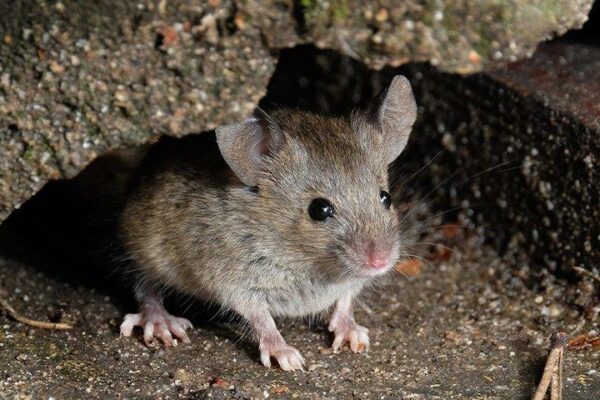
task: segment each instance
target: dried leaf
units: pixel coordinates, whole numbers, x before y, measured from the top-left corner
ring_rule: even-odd
[[[224,389],[228,389],[230,385],[230,382],[225,380],[224,379],[219,377],[220,378],[217,378],[213,381],[212,386]]]
[[[416,276],[420,274],[422,265],[422,261],[413,257],[412,259],[402,260],[397,263],[395,267],[396,271],[401,273],[406,276],[411,277]]]
[[[444,226],[441,231],[443,235],[447,238],[453,238],[459,234],[462,228],[462,226],[458,224],[450,224]]]
[[[428,255],[428,259],[432,261],[445,261],[449,260],[452,254],[452,252],[449,248],[437,246],[434,251],[430,254]]]
[[[280,386],[272,386],[270,390],[271,394],[275,394],[284,395],[289,391],[289,387],[284,385]]]
[[[598,349],[600,348],[600,336],[596,336],[580,335],[569,340],[566,347],[570,350]]]
[[[176,30],[171,26],[165,24],[160,27],[159,32],[159,33],[162,37],[162,47],[168,47],[173,45],[177,42],[178,38],[178,35]]]

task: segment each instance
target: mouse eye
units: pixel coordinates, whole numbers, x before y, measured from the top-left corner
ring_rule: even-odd
[[[380,193],[380,201],[384,206],[385,208],[389,210],[391,205],[391,197],[389,193],[385,191],[382,190]]]
[[[319,221],[323,221],[331,217],[333,217],[334,213],[334,208],[332,204],[327,200],[323,198],[317,198],[312,200],[308,208],[309,216],[314,220]]]

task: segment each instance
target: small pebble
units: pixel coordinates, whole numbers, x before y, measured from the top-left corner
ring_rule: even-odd
[[[534,302],[537,304],[541,304],[543,301],[543,297],[540,295],[539,295],[535,297]]]

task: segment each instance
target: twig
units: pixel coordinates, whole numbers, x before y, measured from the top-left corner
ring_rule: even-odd
[[[578,273],[585,276],[597,281],[598,282],[600,282],[600,276],[592,272],[587,270],[584,268],[577,266],[573,266],[572,268]]]
[[[38,328],[47,329],[51,329],[66,330],[74,328],[72,325],[65,323],[56,323],[41,321],[33,320],[25,317],[17,313],[13,307],[5,300],[0,298],[0,307],[4,309],[11,317],[17,321],[30,326]]]
[[[551,400],[561,400],[562,368],[562,359],[564,348],[567,342],[567,335],[563,333],[554,333],[551,339],[552,345],[552,349],[548,357],[541,380],[533,397],[532,400],[543,400],[552,381]]]
[[[551,400],[562,400],[562,385],[563,377],[562,379],[563,371],[564,348],[564,344],[560,351],[557,369],[552,377],[551,388],[551,397],[550,395]]]

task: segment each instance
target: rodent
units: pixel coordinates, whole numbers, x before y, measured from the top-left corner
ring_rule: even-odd
[[[333,307],[329,328],[334,336],[334,351],[347,342],[354,353],[369,346],[368,330],[354,322],[351,302],[364,286],[392,269],[399,256],[400,246],[399,223],[388,193],[388,166],[404,149],[416,117],[416,104],[409,81],[404,76],[396,76],[388,87],[377,96],[369,106],[344,117],[333,117],[283,109],[268,113],[258,108],[246,121],[215,129],[215,133],[190,136],[182,139],[168,139],[147,154],[132,188],[119,223],[119,237],[136,274],[135,296],[140,306],[139,313],[126,315],[120,329],[123,336],[130,336],[134,326],[142,326],[147,345],[158,338],[166,345],[173,344],[173,336],[184,342],[190,342],[185,330],[191,327],[189,320],[169,315],[162,303],[162,288],[167,287],[235,311],[247,321],[258,344],[262,363],[269,368],[274,358],[283,370],[301,369],[305,362],[299,352],[287,344],[278,331],[274,319],[281,316],[296,317],[320,313]]]

